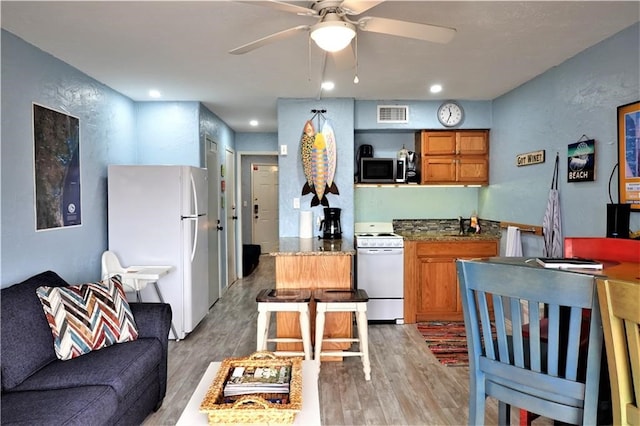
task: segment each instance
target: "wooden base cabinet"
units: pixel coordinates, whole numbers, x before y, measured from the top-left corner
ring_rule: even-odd
[[[499,240],[483,240],[479,241],[405,241],[405,323],[411,323],[436,320],[455,321],[463,321],[463,316],[457,278],[455,260],[459,258],[472,258],[497,256],[499,248]]]

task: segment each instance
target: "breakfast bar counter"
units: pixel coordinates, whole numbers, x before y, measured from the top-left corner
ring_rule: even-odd
[[[353,258],[355,254],[353,239],[345,238],[332,240],[315,238],[301,239],[296,237],[279,239],[279,247],[269,254],[275,257],[275,289],[296,289],[303,288],[312,290],[323,288],[353,288]],[[352,337],[351,313],[328,313],[325,322],[325,336],[334,337]],[[276,329],[277,337],[301,337],[297,313],[278,312],[276,316]],[[276,345],[278,350],[286,351],[293,350],[297,351],[302,349],[302,343],[284,343],[280,342]],[[328,343],[322,347],[328,350],[343,350],[349,348],[350,343]],[[311,337],[315,336],[315,305],[312,300],[310,307]]]
[[[351,238],[333,239],[285,237],[279,239],[278,248],[268,254],[274,256],[354,256],[355,252],[353,241]]]

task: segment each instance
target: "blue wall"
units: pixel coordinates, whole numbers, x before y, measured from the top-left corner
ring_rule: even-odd
[[[339,195],[329,194],[327,197],[331,207],[341,208],[341,226],[344,235],[353,235],[354,209],[353,163],[354,159],[354,99],[328,99],[324,100],[292,99],[279,99],[277,104],[278,112],[278,145],[288,145],[288,155],[279,157],[279,231],[281,237],[297,237],[299,233],[299,210],[310,210],[314,212],[314,220],[324,215],[322,206],[309,207],[313,194],[302,196],[301,191],[306,180],[303,173],[300,156],[300,141],[305,123],[313,116],[310,110],[326,110],[325,116],[334,129],[337,147],[337,166],[334,180],[340,193]],[[293,198],[300,198],[301,209],[293,209]],[[318,125],[315,119],[313,125]]]
[[[473,212],[478,210],[478,188],[454,187],[446,187],[403,186],[398,188],[390,187],[356,187],[355,192],[355,222],[388,221],[395,219],[405,219],[469,217]],[[444,129],[435,116],[441,101],[379,101],[356,101],[356,121],[355,148],[363,144],[373,145],[375,157],[396,157],[397,153],[403,146],[408,150],[415,151],[415,132],[424,129]],[[460,101],[465,111],[465,118],[459,129],[491,129],[491,101]],[[407,105],[409,109],[409,122],[404,124],[380,124],[376,122],[377,105]]]
[[[233,147],[234,133],[224,122],[197,102],[135,102],[6,31],[2,31],[2,108],[1,183],[2,195],[1,218],[0,286],[5,287],[44,270],[53,269],[70,282],[81,282],[99,279],[100,272],[100,255],[107,247],[106,169],[108,164],[185,164],[199,166],[204,164],[204,133],[211,134],[221,145],[221,160],[226,147]],[[32,102],[78,117],[80,125],[82,226],[35,232]]]
[[[640,23],[631,27],[572,58],[497,99],[484,102],[461,101],[467,113],[462,128],[491,128],[491,186],[483,188],[353,188],[354,152],[356,145],[373,141],[380,153],[397,151],[417,128],[441,128],[434,116],[439,102],[278,99],[279,134],[238,134],[240,151],[275,151],[279,145],[288,145],[289,155],[280,157],[280,236],[297,236],[299,210],[293,208],[293,198],[300,198],[302,209],[309,209],[310,196],[300,196],[304,179],[299,158],[299,144],[304,122],[311,117],[310,109],[328,109],[326,116],[334,126],[339,147],[336,180],[341,195],[328,195],[332,206],[343,208],[342,222],[345,235],[353,234],[353,221],[455,217],[476,209],[482,218],[536,224],[542,224],[555,153],[560,153],[560,188],[564,235],[604,235],[609,176],[617,160],[616,107],[640,99],[640,61],[639,57]],[[45,269],[54,269],[72,283],[96,279],[99,274],[99,255],[107,247],[106,201],[106,165],[112,163],[180,163],[203,165],[204,135],[209,133],[220,145],[220,163],[224,164],[224,149],[235,146],[235,133],[213,113],[196,102],[137,103],[9,33],[2,31],[2,62],[1,229],[2,233],[0,283],[3,287]],[[36,232],[34,208],[32,102],[74,115],[80,119],[83,226]],[[596,182],[566,183],[567,146],[584,136],[596,139]],[[410,105],[409,125],[379,125],[374,121],[377,104]],[[544,164],[516,168],[515,155],[545,148],[548,157]],[[631,230],[640,229],[640,213],[631,213]],[[617,172],[611,186],[614,203],[617,199]],[[322,207],[315,207],[315,217],[322,215]]]
[[[491,129],[491,151],[490,186],[480,190],[479,213],[482,217],[531,224],[541,225],[546,207],[556,153],[560,153],[560,174],[559,185],[563,232],[564,236],[606,236],[606,205],[609,201],[608,181],[617,159],[617,106],[640,100],[640,60],[639,56],[640,24],[637,24],[590,48],[501,97],[493,101],[493,123]],[[567,183],[567,145],[577,141],[584,135],[596,141],[596,180],[592,182]],[[516,154],[546,149],[546,160],[543,164],[517,167],[515,163]],[[631,213],[631,230],[640,229],[640,213]],[[612,201],[617,202],[617,171],[611,185]]]
[[[2,274],[1,281],[3,286],[22,280],[35,273],[51,268],[73,283],[99,278],[100,254],[107,246],[106,167],[110,161],[135,162],[137,153],[135,143],[135,105],[132,101],[55,58],[31,46],[9,33],[2,31],[2,150],[1,160],[2,216]],[[82,225],[77,227],[35,232],[32,102],[76,116],[80,123],[80,134]]]
[[[400,100],[392,101],[385,100],[369,101],[356,101],[355,112],[355,130],[382,130],[393,129],[397,130],[444,129],[437,119],[436,112],[442,101],[404,101]],[[465,116],[463,121],[457,128],[464,129],[482,129],[489,128],[491,121],[491,101],[473,101],[459,100],[460,105],[464,108]],[[377,123],[377,105],[405,105],[409,107],[408,123]]]

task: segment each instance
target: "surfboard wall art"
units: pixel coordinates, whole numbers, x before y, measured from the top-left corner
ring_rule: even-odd
[[[337,157],[337,149],[335,137],[332,127],[327,120],[324,121],[321,131],[317,132],[313,124],[312,120],[308,120],[304,126],[301,138],[301,158],[303,170],[306,181],[302,189],[302,195],[313,194],[313,197],[310,203],[311,207],[322,205],[326,207],[330,206],[326,195],[329,193],[339,195],[338,189],[334,181]]]

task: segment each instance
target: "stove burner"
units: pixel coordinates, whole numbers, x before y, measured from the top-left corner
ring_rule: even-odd
[[[369,233],[365,233],[363,234],[357,234],[358,237],[369,237],[374,236],[373,234]]]
[[[394,236],[394,234],[388,233],[380,233],[378,234],[377,235],[377,236],[386,237]]]

